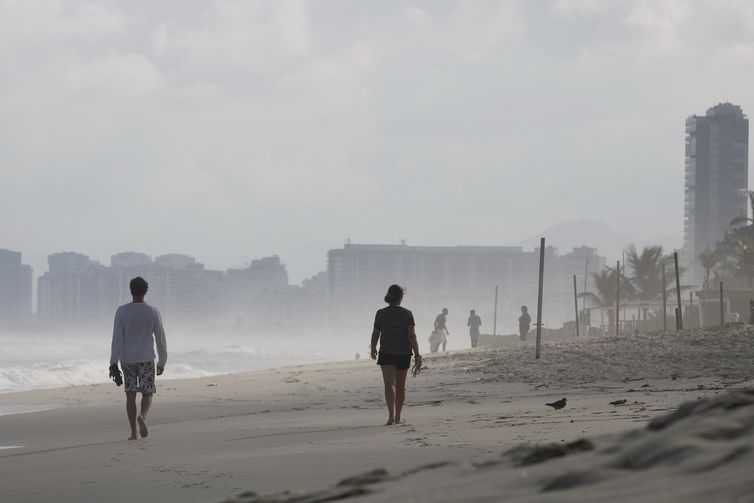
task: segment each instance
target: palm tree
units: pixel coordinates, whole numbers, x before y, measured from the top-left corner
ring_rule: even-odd
[[[698,255],[698,259],[701,265],[704,269],[704,281],[703,288],[706,290],[710,288],[710,280],[711,275],[714,271],[716,282],[719,275],[717,268],[720,262],[720,256],[718,248],[712,249],[708,247],[705,251]]]
[[[609,326],[614,324],[614,310],[616,302],[616,272],[614,268],[606,267],[601,271],[591,273],[596,292],[585,292],[580,295],[586,299],[592,306],[607,309]],[[629,299],[635,297],[636,291],[634,287],[621,271],[620,276],[620,282],[621,286],[620,291],[621,299]]]
[[[747,282],[747,287],[751,289],[754,278],[754,235],[754,226],[748,226],[737,229],[733,229],[727,232],[725,238],[717,244],[716,251],[720,265],[719,267],[726,276],[732,278],[745,278]]]
[[[720,271],[732,279],[741,278],[746,278],[748,288],[751,288],[754,280],[754,219],[744,216],[732,219],[730,228],[726,233],[724,239],[716,244],[715,252],[717,255]],[[753,214],[754,212],[754,191],[747,191]]]
[[[631,280],[638,291],[638,298],[642,300],[651,301],[658,299],[661,296],[663,288],[662,275],[662,269],[663,263],[667,263],[667,259],[663,254],[663,248],[657,245],[649,246],[645,246],[640,253],[633,244],[626,250],[627,256],[627,263],[630,265],[632,272]]]

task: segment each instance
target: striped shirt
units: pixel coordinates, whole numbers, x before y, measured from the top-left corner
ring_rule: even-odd
[[[377,311],[375,318],[374,327],[380,331],[380,353],[394,355],[411,355],[412,351],[409,336],[409,327],[415,326],[413,315],[409,310],[399,306],[389,306]]]

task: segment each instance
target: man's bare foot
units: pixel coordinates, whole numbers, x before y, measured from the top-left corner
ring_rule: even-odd
[[[147,437],[149,432],[147,426],[145,419],[141,416],[137,416],[137,420],[139,427],[139,432],[142,438],[146,438]]]
[[[394,422],[394,424],[398,425],[401,424],[406,424],[406,420],[401,418],[396,418]]]
[[[393,418],[389,418],[386,424],[384,425],[388,426],[393,425],[395,422]]]
[[[126,440],[137,440],[138,438],[136,432],[133,432],[129,438]]]

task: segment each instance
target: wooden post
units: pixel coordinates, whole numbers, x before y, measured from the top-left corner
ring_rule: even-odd
[[[496,286],[495,289],[495,304],[494,308],[493,329],[493,336],[496,336],[496,324],[497,320],[498,298],[498,286]]]
[[[676,306],[676,308],[674,308],[675,313],[675,317],[676,331],[680,330],[679,325],[680,321],[679,310]]]
[[[662,308],[663,316],[663,331],[667,331],[667,313],[666,278],[666,268],[665,261],[663,261],[662,266],[662,280],[663,284],[662,295],[663,310]]]
[[[539,360],[541,352],[541,335],[542,323],[543,283],[544,267],[545,245],[545,238],[542,236],[540,244],[540,253],[539,274],[538,297],[537,318],[536,349],[535,358]]]
[[[720,281],[720,326],[724,328],[724,304],[723,287],[723,283],[724,282]]]
[[[589,263],[588,256],[586,259],[585,269],[584,280],[583,292],[586,293],[587,289]],[[586,296],[584,296],[582,300],[582,309],[585,313],[586,311]]]
[[[683,319],[682,306],[680,286],[679,271],[678,260],[678,253],[674,252],[675,279],[676,285],[676,292],[678,308],[679,315],[678,316],[678,330],[683,330]]]
[[[616,267],[616,300],[615,317],[614,315],[615,323],[615,334],[617,337],[620,333],[619,325],[620,327],[620,261],[618,261]]]
[[[574,302],[575,311],[576,319],[576,336],[578,337],[580,336],[579,323],[579,314],[577,298],[577,294],[576,275],[573,275]]]

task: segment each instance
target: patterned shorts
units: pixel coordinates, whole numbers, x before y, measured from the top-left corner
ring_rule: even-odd
[[[156,393],[155,378],[155,365],[153,361],[141,362],[121,364],[123,370],[125,387],[123,388],[127,392],[140,392],[144,394],[152,394]]]

